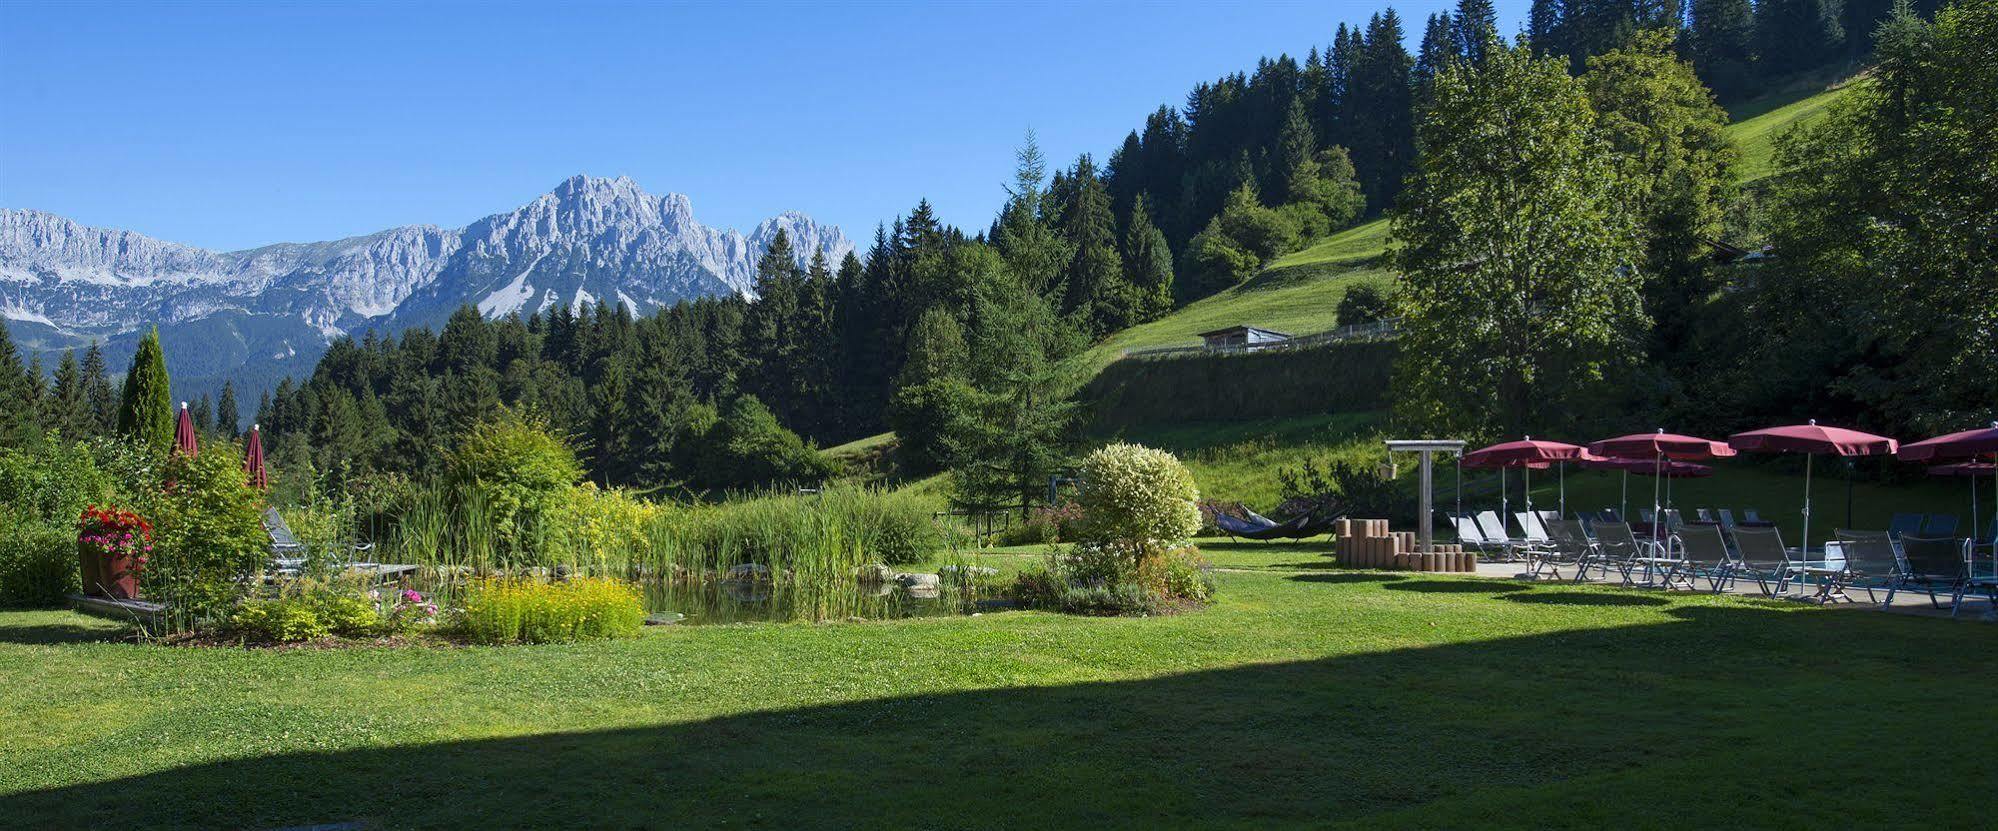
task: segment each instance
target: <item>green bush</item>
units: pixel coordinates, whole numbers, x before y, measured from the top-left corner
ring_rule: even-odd
[[[1081,544],[1052,551],[1043,564],[1026,569],[1015,579],[1011,595],[1024,606],[1074,614],[1099,615],[1145,614],[1168,612],[1210,600],[1215,590],[1207,565],[1192,546],[1174,546],[1135,563],[1130,551],[1118,545]]]
[[[487,528],[481,529],[502,565],[533,565],[544,540],[564,508],[571,488],[582,478],[582,469],[569,445],[540,422],[511,411],[506,411],[471,428],[446,458],[446,475],[460,506],[475,506]]]
[[[1183,540],[1198,532],[1202,522],[1198,504],[1199,494],[1191,473],[1170,453],[1133,444],[1119,443],[1104,446],[1084,457],[1079,469],[1082,486],[1079,502],[1083,517],[1080,530],[1086,540],[1124,547],[1142,561],[1151,548]]]
[[[75,530],[70,527],[9,516],[0,516],[0,606],[47,606],[60,604],[66,596],[79,590],[80,579]]]
[[[26,448],[0,448],[0,508],[10,517],[56,525],[72,525],[86,505],[107,501],[114,492],[114,486],[110,476],[98,468],[92,446],[83,442],[61,442],[51,439]]]
[[[518,579],[482,581],[471,585],[459,614],[458,631],[469,641],[486,644],[570,642],[635,637],[641,632],[646,615],[639,594],[628,584],[609,580],[580,578],[557,583]]]
[[[290,643],[325,638],[333,633],[332,625],[322,616],[316,600],[306,596],[244,601],[229,618],[229,631],[238,638],[254,643]]]
[[[261,570],[270,558],[270,538],[262,523],[262,496],[244,480],[239,446],[218,442],[191,459],[175,453],[165,465],[163,479],[169,484],[140,503],[140,513],[151,518],[154,530],[154,551],[140,586],[143,594],[168,604],[174,611],[173,626],[184,629],[216,621],[230,613],[243,593],[246,577]]]

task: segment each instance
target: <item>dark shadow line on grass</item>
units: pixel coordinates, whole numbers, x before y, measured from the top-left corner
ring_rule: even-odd
[[[1402,575],[1358,572],[1321,572],[1319,573],[1296,574],[1285,578],[1292,581],[1301,582],[1338,584],[1377,583],[1389,583],[1409,579]]]
[[[1508,595],[1504,599],[1519,603],[1546,605],[1591,606],[1608,607],[1662,606],[1670,603],[1666,598],[1639,594],[1595,592],[1550,591]]]
[[[1404,582],[1384,587],[1392,590],[1428,593],[1456,594],[1461,593],[1509,593],[1530,591],[1533,587],[1519,582],[1482,579],[1435,579]]]

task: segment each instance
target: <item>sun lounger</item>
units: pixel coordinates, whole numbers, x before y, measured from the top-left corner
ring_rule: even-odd
[[[1756,580],[1763,594],[1774,597],[1785,593],[1792,574],[1793,559],[1781,539],[1780,532],[1773,526],[1744,526],[1734,529],[1735,555],[1728,569],[1726,579],[1730,585],[1742,577]]]
[[[1903,577],[1904,569],[1891,541],[1885,535],[1839,529],[1835,534],[1838,549],[1836,559],[1829,549],[1824,563],[1807,565],[1800,570],[1804,575],[1821,578],[1814,598],[1820,605],[1836,601],[1857,602],[1846,593],[1848,588],[1857,587],[1867,590],[1870,601],[1875,600],[1874,589],[1882,587],[1890,589],[1887,602],[1891,602],[1893,586]]]
[[[1951,514],[1929,515],[1920,532],[1921,537],[1936,538],[1955,537],[1960,523],[1959,516]]]
[[[1506,530],[1504,521],[1500,519],[1495,511],[1486,510],[1477,514],[1475,520],[1486,541],[1495,541],[1502,546],[1508,561],[1517,561],[1524,558],[1530,545],[1525,539],[1510,537]]]
[[[1899,569],[1888,587],[1887,598],[1882,604],[1883,608],[1890,606],[1894,595],[1901,590],[1926,591],[1933,606],[1940,608],[1939,596],[1946,593],[1950,598],[1952,618],[1956,615],[1964,594],[1971,584],[1968,540],[1950,537],[1909,536],[1901,538],[1903,567]]]
[[[1708,581],[1710,590],[1719,593],[1734,562],[1719,525],[1703,523],[1688,526],[1677,535],[1682,557],[1667,573],[1664,579],[1665,588],[1681,585],[1690,590],[1699,590],[1695,580],[1702,577]]]
[[[1924,521],[1923,515],[1915,513],[1895,513],[1892,518],[1887,533],[1891,539],[1899,539],[1901,536],[1919,534]]]
[[[1529,576],[1538,578],[1544,570],[1552,579],[1561,579],[1560,569],[1566,567],[1575,568],[1577,581],[1583,578],[1582,569],[1592,559],[1594,544],[1589,538],[1581,522],[1570,520],[1557,520],[1546,524],[1546,529],[1550,538],[1550,546],[1536,557],[1529,569]]]

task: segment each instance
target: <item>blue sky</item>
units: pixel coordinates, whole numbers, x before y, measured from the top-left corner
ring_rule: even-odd
[[[1159,103],[1179,104],[1193,83],[1252,67],[1258,57],[1325,44],[1339,21],[1359,22],[1386,3],[1131,3],[739,4],[724,5],[372,3],[107,5],[11,2],[0,11],[0,207],[44,209],[86,222],[219,249],[336,238],[414,222],[454,226],[522,204],[574,173],[630,176],[651,192],[685,192],[707,224],[745,228],[780,210],[802,210],[859,238],[926,195],[948,221],[976,229],[997,211],[1022,132],[1032,126],[1049,156],[1065,164],[1082,151],[1104,156]],[[1396,3],[1414,38],[1428,13],[1455,4],[1446,0]],[[1517,32],[1527,0],[1499,0],[1500,29]]]

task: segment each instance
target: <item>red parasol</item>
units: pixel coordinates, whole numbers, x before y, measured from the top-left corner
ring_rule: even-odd
[[[1843,428],[1821,426],[1812,420],[1805,424],[1774,427],[1734,434],[1729,440],[1730,446],[1739,450],[1765,452],[1798,452],[1807,454],[1803,524],[1801,550],[1808,551],[1811,511],[1810,481],[1815,456],[1822,453],[1843,456],[1879,455],[1895,453],[1900,444],[1895,439]],[[1848,525],[1851,521],[1849,478]]]
[[[250,485],[260,489],[268,489],[268,475],[260,435],[260,425],[253,424],[253,429],[249,432],[246,442],[245,469]]]
[[[1523,468],[1526,485],[1526,501],[1528,512],[1532,511],[1530,488],[1530,471],[1548,469],[1556,463],[1590,457],[1588,451],[1579,445],[1531,439],[1528,435],[1523,440],[1501,443],[1467,453],[1459,460],[1464,468],[1484,469]],[[1565,467],[1562,472],[1560,510],[1565,517]],[[1507,510],[1502,476],[1502,513]]]
[[[1919,462],[1928,461],[1971,460],[1989,456],[1994,464],[1988,465],[1993,477],[1994,500],[1998,500],[1998,421],[1993,421],[1988,427],[1958,432],[1908,444],[1901,447],[1897,455],[1904,461]],[[1977,518],[1973,512],[1972,535],[1983,532],[1976,527]],[[1964,465],[1951,465],[1953,469]]]
[[[1696,437],[1667,433],[1661,428],[1652,433],[1633,434],[1593,442],[1587,447],[1590,453],[1603,457],[1652,458],[1656,480],[1666,479],[1664,468],[1666,459],[1681,460],[1703,459],[1734,456],[1737,452],[1725,443]],[[1654,516],[1660,511],[1660,482],[1654,480]],[[1658,546],[1658,527],[1664,523],[1653,522],[1653,546]]]
[[[198,442],[196,432],[186,402],[182,402],[177,421],[175,436],[175,449],[190,459],[196,456],[198,452]]]

